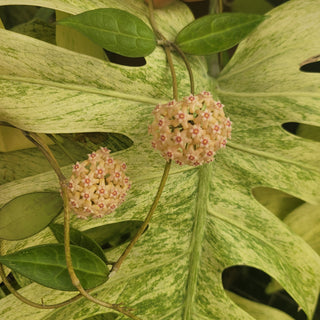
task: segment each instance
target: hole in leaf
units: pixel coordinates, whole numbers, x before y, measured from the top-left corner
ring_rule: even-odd
[[[313,320],[320,319],[320,293],[319,295],[317,305],[314,313]]]
[[[309,63],[304,65],[300,67],[300,71],[307,72],[316,73],[320,73],[320,61],[316,61],[318,62]]]
[[[48,162],[39,150],[33,146],[33,144],[23,136],[19,130],[15,128],[0,126],[0,156],[0,183],[2,184],[17,179],[21,179],[28,176],[42,173],[52,169]],[[118,133],[94,132],[86,133],[62,134],[40,134],[49,145],[50,149],[56,158],[60,166],[70,165],[78,161],[82,161],[86,159],[88,154],[98,149],[102,146],[106,147],[114,152],[126,149],[133,145],[133,141],[126,136]],[[22,167],[21,162],[22,160],[24,164]]]
[[[0,17],[6,29],[38,39],[50,43],[55,44],[55,27],[53,23],[55,19],[55,10],[47,8],[34,6],[15,5],[11,6],[6,6],[0,7]]]
[[[268,2],[274,6],[278,6],[290,0],[267,0]]]
[[[133,238],[137,231],[139,229],[143,222],[138,220],[133,220],[131,221],[125,221],[101,226],[86,230],[87,231],[82,232],[89,237],[94,240],[105,250],[110,250],[123,244],[129,241]]]
[[[114,320],[118,318],[118,315],[115,313],[104,313],[102,314],[95,315],[87,318],[82,319],[85,320]]]
[[[12,127],[8,124],[9,125],[0,125],[0,152],[7,152],[24,149],[32,148],[36,148],[34,144],[23,135],[22,131],[14,127]],[[41,138],[48,144],[51,145],[54,143],[44,134],[40,134]]]
[[[23,5],[8,5],[6,6],[0,6],[0,17],[6,29],[10,29],[18,25],[23,24],[31,20],[36,17],[43,21],[54,22],[54,10],[52,9],[37,6]]]
[[[282,125],[283,129],[290,133],[306,139],[314,140],[315,141],[320,142],[320,127],[318,126],[310,125],[301,123],[293,122],[288,122],[283,124]]]
[[[288,214],[296,208],[304,203],[304,201],[291,195],[279,190],[267,187],[256,187],[252,189],[252,193],[256,200],[274,214],[281,220],[285,218]]]
[[[287,294],[285,290],[278,290],[270,294],[266,294],[266,289],[272,279],[268,274],[256,268],[245,266],[233,266],[224,270],[222,274],[222,280],[224,289],[231,292],[230,298],[237,304],[249,313],[253,311],[250,307],[250,300],[282,311],[290,315],[295,319],[303,320],[307,319],[305,314],[299,307],[295,301]],[[249,300],[249,302],[244,302],[243,298]],[[248,307],[247,311],[245,308],[246,304]],[[241,297],[234,296],[233,294],[240,296]]]
[[[320,55],[316,55],[306,60],[300,64],[300,71],[314,73],[320,73]]]
[[[56,24],[56,44],[61,47],[80,53],[100,59],[108,62],[108,58],[102,47],[93,42],[87,37],[80,32],[74,29],[67,26]],[[61,20],[70,16],[72,14],[56,10],[56,21]]]
[[[15,290],[18,290],[22,288],[16,280],[12,272],[11,272],[6,276],[7,280]],[[0,290],[3,290],[0,293],[0,299],[8,295],[12,293],[7,289],[6,285],[3,282],[2,281],[0,285]],[[1,296],[1,293],[3,293],[4,296]]]
[[[112,152],[120,151],[128,148],[133,145],[133,141],[128,137],[122,134],[117,133],[97,132],[88,132],[86,133],[62,134],[58,136],[63,138],[61,139],[66,139],[72,141],[86,149],[91,152],[97,150],[101,146],[107,147]]]
[[[138,57],[136,58],[123,56],[106,50],[105,48],[104,51],[106,54],[110,62],[117,64],[135,67],[143,66],[146,65],[146,61],[144,57]]]
[[[206,0],[196,3],[198,2],[186,2],[186,4],[190,9],[194,15],[195,19],[203,16],[208,14],[209,13],[210,5],[210,1]]]

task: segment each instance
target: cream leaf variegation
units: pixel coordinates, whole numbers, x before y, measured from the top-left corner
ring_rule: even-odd
[[[196,92],[211,91],[214,99],[222,101],[227,115],[232,121],[232,140],[218,152],[213,162],[197,167],[173,165],[157,209],[148,228],[114,277],[91,292],[98,298],[113,303],[124,302],[143,320],[250,320],[256,318],[234,303],[225,291],[222,282],[222,271],[234,265],[247,265],[261,270],[273,277],[291,296],[306,313],[310,320],[317,301],[320,284],[320,258],[311,247],[257,201],[252,194],[252,189],[261,186],[278,189],[312,204],[320,202],[319,143],[289,134],[282,127],[282,123],[295,121],[320,126],[320,74],[301,73],[299,63],[320,52],[319,34],[320,22],[319,0],[293,0],[271,11],[268,18],[246,39],[241,43],[233,58],[217,80],[209,77],[205,60],[199,57],[190,57],[190,62],[195,74]],[[73,227],[84,230],[105,224],[136,220],[143,220],[151,205],[158,187],[165,161],[150,145],[152,139],[148,135],[148,124],[152,123],[152,111],[157,103],[163,104],[172,99],[171,77],[163,50],[158,47],[147,59],[143,67],[120,66],[4,30],[0,30],[0,119],[27,130],[46,133],[103,132],[117,132],[128,136],[134,142],[131,147],[113,155],[128,165],[127,173],[133,185],[124,203],[109,216],[86,221],[72,220]],[[16,320],[17,311],[22,314],[24,320],[47,320],[84,319],[107,311],[87,301],[81,300],[56,311],[34,309],[24,305],[11,296],[0,299],[0,314],[3,319]],[[36,1],[28,0],[1,0],[0,5],[17,4],[42,5],[73,14],[100,7],[114,7],[131,12],[147,22],[147,10],[143,1],[71,0]],[[57,179],[50,170],[34,174],[25,160],[23,164],[30,175],[4,184],[0,188],[0,201],[2,205],[21,194],[44,190],[59,190]],[[171,40],[193,18],[186,6],[177,2],[165,9],[155,11],[155,18],[160,29]],[[34,300],[52,303],[63,300],[71,295],[31,284],[20,290]],[[10,252],[23,247],[53,241],[51,232],[45,230],[31,238],[17,242],[4,242],[4,251]],[[174,53],[180,98],[190,95],[188,76],[183,61]],[[65,174],[71,174],[70,166],[62,168]],[[1,163],[10,168],[9,164],[0,155]],[[22,160],[28,152],[19,151]]]

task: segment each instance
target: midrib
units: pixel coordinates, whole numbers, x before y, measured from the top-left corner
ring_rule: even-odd
[[[120,92],[110,89],[101,89],[88,86],[72,84],[68,83],[61,83],[48,80],[28,78],[12,76],[0,75],[0,81],[3,80],[37,85],[47,87],[53,87],[67,90],[71,90],[83,93],[93,94],[97,94],[105,96],[127,100],[139,102],[144,103],[148,103],[156,105],[160,101],[151,97],[139,96],[135,94],[131,94]]]
[[[208,199],[209,191],[210,180],[212,172],[212,165],[203,165],[199,170],[198,196],[196,200],[195,211],[195,216],[190,247],[189,269],[189,273],[186,288],[186,296],[184,304],[183,313],[183,320],[192,320],[194,301],[196,295],[197,289],[197,282],[200,265],[201,256],[203,239],[205,232],[207,209],[207,203]]]

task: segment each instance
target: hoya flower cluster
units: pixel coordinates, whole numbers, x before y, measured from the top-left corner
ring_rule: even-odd
[[[149,133],[153,135],[152,146],[159,151],[167,161],[171,159],[181,165],[185,164],[195,166],[210,162],[214,160],[214,156],[218,149],[226,146],[227,139],[231,137],[231,120],[225,116],[223,109],[224,105],[220,102],[214,100],[209,92],[202,92],[201,94],[191,95],[182,99],[182,101],[172,101],[166,104],[157,105],[153,112],[155,119],[151,126],[149,126]]]
[[[109,214],[113,211],[123,202],[127,192],[130,188],[129,178],[125,174],[126,164],[114,159],[109,155],[110,151],[106,148],[101,147],[99,150],[88,155],[88,159],[80,163],[78,161],[73,167],[73,172],[68,185],[68,194],[70,206],[75,214],[80,218],[86,219],[91,216],[97,218]]]

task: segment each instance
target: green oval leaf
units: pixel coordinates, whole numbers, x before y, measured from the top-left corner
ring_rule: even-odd
[[[129,57],[139,57],[146,56],[152,52],[156,46],[156,39],[152,29],[147,26],[141,19],[125,11],[113,8],[103,8],[84,12],[78,15],[72,16],[62,20],[57,21],[58,24],[72,27],[85,35],[94,42],[104,48],[112,52]]]
[[[261,15],[240,13],[224,13],[220,14],[208,15],[194,21],[181,30],[176,37],[175,41],[182,51],[189,54],[200,55],[208,55],[226,50],[234,46],[247,36],[250,32],[264,20],[265,16]]]
[[[0,256],[0,262],[11,269],[36,282],[47,287],[59,290],[68,291],[77,291],[72,283],[66,266],[64,245],[60,244],[48,244],[28,248],[5,256]],[[89,250],[76,246],[71,245],[71,254],[74,270],[84,288],[89,289],[96,287],[106,281],[109,271],[106,265],[102,260]]]
[[[70,228],[70,242],[72,245],[76,245],[84,248],[94,253],[99,257],[107,264],[107,260],[104,253],[103,249],[98,245],[96,241],[87,236],[82,232],[73,228]],[[51,224],[50,227],[55,237],[59,243],[64,243],[64,226],[60,224]]]
[[[141,226],[144,221],[134,220],[128,220],[130,221],[125,221],[114,223],[104,225],[92,228],[84,231],[84,234],[97,242],[102,248],[106,250],[110,250],[120,246],[126,242],[130,241],[135,235]]]
[[[23,195],[15,198],[3,206],[0,210],[0,239],[11,240],[18,240],[26,238],[35,234],[45,228],[61,211],[63,207],[63,200],[58,192],[36,192]]]

